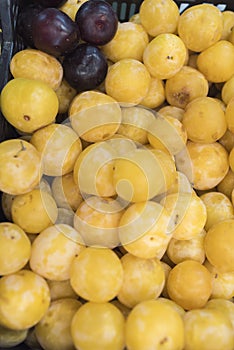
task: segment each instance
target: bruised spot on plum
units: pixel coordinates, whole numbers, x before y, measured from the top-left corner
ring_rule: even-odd
[[[172,95],[174,99],[178,101],[181,105],[184,105],[188,103],[190,98],[190,94],[186,91],[180,91],[182,92],[175,93]]]
[[[25,121],[30,121],[31,118],[29,117],[31,116],[25,115],[23,117]]]
[[[173,56],[169,56],[168,54],[167,59],[173,60],[174,57]]]
[[[160,345],[166,344],[165,343],[169,340],[167,339],[169,338],[165,337],[160,341]]]
[[[218,278],[218,274],[216,273],[214,276],[215,279]]]

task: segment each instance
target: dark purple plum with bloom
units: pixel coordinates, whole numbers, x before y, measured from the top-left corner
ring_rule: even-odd
[[[83,3],[78,10],[76,14],[75,19],[80,31],[81,39],[86,42],[99,46],[100,45],[104,45],[111,41],[116,33],[118,26],[118,18],[115,12],[110,4],[103,0],[90,0]]]

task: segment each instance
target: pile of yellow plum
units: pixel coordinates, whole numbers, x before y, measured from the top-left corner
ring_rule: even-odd
[[[66,81],[61,59],[35,48],[27,47],[13,55],[9,67],[12,77],[1,92],[1,111],[6,120],[15,128],[20,137],[0,142],[0,178],[1,204],[6,220],[0,224],[0,347],[11,347],[23,342],[32,349],[57,350],[234,350],[234,190],[234,11],[223,11],[211,4],[194,5],[181,12],[173,0],[143,0],[138,12],[126,22],[119,22],[117,31],[113,39],[99,48],[108,61],[108,70],[105,80],[96,89],[79,92]],[[68,0],[60,9],[72,18],[80,5],[74,0]],[[62,114],[62,122],[57,121]]]

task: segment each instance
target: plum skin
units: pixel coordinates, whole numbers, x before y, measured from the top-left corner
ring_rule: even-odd
[[[77,25],[67,14],[56,8],[45,8],[35,17],[32,26],[32,35],[34,44],[36,48],[47,53],[52,55],[56,57],[63,56],[73,51],[78,45],[80,41],[80,34],[79,29]]]
[[[82,43],[70,54],[65,57],[62,64],[64,71],[64,76],[68,83],[79,92],[95,89],[97,87],[103,82],[106,76],[108,68],[108,64],[106,58],[99,48],[95,46],[88,43]]]
[[[78,10],[75,17],[75,21],[79,27],[81,38],[85,42],[96,45],[104,45],[111,41],[115,35],[118,27],[118,18],[115,12],[110,4],[103,0],[94,0],[90,1],[87,1],[82,4]]]
[[[34,44],[32,34],[32,24],[35,16],[36,16],[45,8],[40,5],[35,3],[32,3],[22,9],[19,13],[17,18],[16,27],[17,34],[22,38],[25,45],[34,48]]]

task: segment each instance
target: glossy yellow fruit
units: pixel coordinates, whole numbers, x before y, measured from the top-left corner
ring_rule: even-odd
[[[159,149],[152,149],[151,151],[160,165],[163,170],[165,184],[164,188],[164,192],[167,192],[171,190],[173,186],[175,186],[178,180],[178,175],[175,164],[174,159],[171,155],[166,152],[162,151]]]
[[[204,247],[207,259],[215,268],[221,272],[234,272],[234,255],[232,247],[234,239],[233,235],[234,219],[226,219],[228,220],[221,221],[213,225],[207,232],[204,242]]]
[[[59,104],[59,106],[58,113],[63,114],[67,112],[68,112],[70,104],[77,93],[76,89],[70,86],[70,84],[63,78],[59,87],[55,91],[58,98]]]
[[[115,151],[115,156],[120,157],[118,156],[122,156],[131,151],[137,148],[138,144],[131,139],[125,136],[118,133],[114,135],[111,138],[106,141]]]
[[[233,329],[234,327],[234,312],[233,314],[234,308],[234,303],[230,300],[228,300],[220,298],[216,298],[214,299],[210,299],[207,303],[205,307],[206,308],[214,308],[219,310],[227,315],[227,316],[230,320],[232,324]]]
[[[63,74],[63,68],[61,62],[54,57],[40,50],[36,49],[27,48],[19,51],[12,56],[10,63],[10,69],[11,73],[14,78],[18,78],[33,79],[42,81],[49,85],[52,89],[57,90],[62,82]]]
[[[184,112],[184,109],[182,108],[177,107],[169,105],[167,105],[160,108],[157,113],[163,117],[170,116],[168,117],[173,117],[179,120],[180,121],[182,120]]]
[[[41,158],[39,153],[33,145],[26,141],[18,139],[10,139],[12,140],[7,140],[0,143],[0,187],[1,191],[5,192],[11,195],[17,195],[25,193],[31,190],[39,184],[42,175],[41,162]]]
[[[138,12],[134,14],[129,18],[129,22],[138,23],[136,24],[141,24],[140,17],[140,16],[139,12]]]
[[[230,272],[222,272],[218,271],[212,264],[211,265],[207,259],[204,263],[204,266],[210,271],[212,278],[212,288],[211,299],[216,298],[220,298],[230,300],[234,295],[234,271]]]
[[[71,298],[78,299],[78,297],[74,290],[72,288],[70,283],[70,279],[62,281],[58,281],[52,280],[47,279],[47,283],[49,287],[50,291],[50,293],[51,301],[58,300],[56,299]]]
[[[200,52],[206,49],[218,41],[221,37],[223,29],[223,20],[221,11],[216,7],[211,4],[197,4],[194,6],[192,6],[185,10],[180,16],[178,23],[178,32],[179,36],[183,41],[188,49],[195,52]],[[209,20],[206,19],[209,18]]]
[[[48,176],[61,176],[67,174],[72,171],[77,157],[81,153],[82,149],[82,144],[80,139],[74,130],[70,127],[66,125],[54,123],[44,127],[34,132],[30,140],[30,142],[38,151],[41,155],[43,171],[44,174]]]
[[[3,348],[11,348],[16,346],[24,342],[28,334],[28,329],[22,330],[14,330],[4,327],[0,326],[0,347]]]
[[[172,307],[173,307],[174,310],[178,312],[181,317],[183,317],[186,311],[180,306],[177,303],[170,299],[165,297],[159,296],[161,297],[157,298],[157,301],[161,302]]]
[[[221,91],[221,95],[223,102],[227,105],[231,99],[233,96],[234,98],[234,78],[233,76],[225,82],[222,87]]]
[[[226,111],[225,113],[227,122],[227,126],[229,131],[234,132],[234,119],[233,115],[234,109],[234,97],[232,97],[229,101],[226,107]]]
[[[176,3],[172,0],[167,0],[163,2],[158,0],[146,0],[140,5],[139,15],[140,21],[143,26],[150,35],[154,37],[162,33],[175,33],[176,31],[179,18],[179,9]]]
[[[224,10],[223,12],[222,10],[223,22],[223,31],[221,37],[221,39],[226,40],[228,40],[228,38],[231,33],[232,29],[234,25],[234,15],[233,11],[228,10]]]
[[[70,272],[70,278],[71,286],[79,296],[88,301],[92,301],[96,303],[101,303],[109,301],[115,298],[119,292],[123,282],[123,268],[119,258],[114,251],[108,248],[87,247],[76,257],[72,261]]]
[[[30,268],[36,273],[50,280],[61,281],[69,279],[70,275],[70,269],[73,258],[79,255],[84,248],[82,239],[80,235],[73,227],[62,224],[56,224],[49,227],[40,232],[40,233],[32,243],[32,247],[30,261]]]
[[[216,191],[210,191],[212,192],[208,192],[201,195],[200,198],[206,206],[207,218],[205,225],[205,229],[207,230],[214,224],[220,221],[234,218],[234,210],[233,205],[230,199],[223,193]]]
[[[122,135],[130,139],[139,144],[146,144],[148,141],[147,134],[150,129],[151,124],[154,122],[155,117],[154,113],[150,110],[146,108],[139,106],[132,107],[122,107],[122,121],[118,130],[118,134]]]
[[[217,190],[222,193],[226,195],[229,199],[232,199],[232,193],[234,185],[234,172],[229,168],[228,172],[227,173],[223,179],[217,186]]]
[[[104,140],[109,138],[114,135],[117,131],[119,127],[121,120],[121,110],[119,105],[115,99],[109,96],[104,93],[97,91],[85,91],[75,96],[72,101],[69,108],[68,112],[72,127],[79,136],[84,140],[88,142],[96,142]]]
[[[165,100],[165,85],[163,80],[161,79],[156,78],[152,77],[148,92],[141,102],[141,105],[146,107],[149,108],[153,109],[162,105]]]
[[[119,21],[117,31],[113,39],[106,44],[101,47],[102,51],[108,59],[114,63],[122,59],[134,59],[142,61],[145,48],[149,42],[149,38],[147,33],[143,26],[139,24],[128,21],[120,23]]]
[[[227,129],[227,124],[224,111],[218,101],[214,98],[206,96],[198,97],[186,105],[185,112],[183,116],[182,123],[187,133],[188,139],[194,142],[205,143],[212,143],[220,139],[225,133]]]
[[[45,314],[50,304],[50,297],[49,288],[44,278],[29,270],[23,270],[4,276],[0,280],[0,324],[8,328],[15,330],[21,330],[31,328],[39,322]],[[28,317],[25,317],[26,313]]]
[[[119,235],[121,243],[127,252],[141,258],[155,258],[161,259],[167,248],[168,243],[172,237],[168,229],[168,225],[170,216],[164,207],[158,203],[150,201],[132,204],[127,208],[121,218],[119,225]]]
[[[150,129],[148,133],[148,140],[153,148],[162,150],[172,155],[175,155],[185,148],[187,140],[187,133],[182,123],[177,119],[171,116],[161,116],[158,112],[154,121],[151,125]]]
[[[52,193],[58,207],[61,208],[69,209],[73,211],[76,211],[83,199],[78,186],[75,182],[74,180],[74,176],[73,172],[68,173],[62,176],[58,176],[54,178],[51,184]]]
[[[176,161],[177,169],[186,174],[193,184],[193,187],[198,190],[204,190],[211,189],[218,185],[223,179],[227,173],[229,169],[228,153],[224,147],[220,143],[216,142],[204,144],[188,141],[186,145],[186,149],[188,153],[178,155]]]
[[[204,229],[201,232],[194,237],[190,239],[183,240],[172,238],[169,243],[167,249],[167,254],[170,260],[175,264],[177,264],[185,260],[194,260],[200,262],[201,264],[205,261],[204,240],[204,239],[206,232]]]
[[[123,214],[124,210],[123,206],[117,201],[112,198],[104,198],[97,196],[92,196],[81,202],[81,203],[75,213],[73,223],[75,228],[81,235],[84,241],[87,246],[95,246],[113,248],[118,246],[120,242],[118,232],[118,228],[120,220]]]
[[[126,201],[131,202],[140,202],[152,199],[155,196],[165,191],[166,183],[164,173],[164,168],[154,154],[145,148],[140,148],[128,153],[124,156],[116,159],[114,163],[113,183],[119,196]]]
[[[234,146],[234,135],[228,128],[225,133],[219,140],[219,141],[225,148],[229,153],[231,150]]]
[[[166,80],[165,87],[166,101],[171,105],[180,108],[185,108],[188,103],[195,99],[199,97],[203,97],[207,96],[209,88],[208,82],[204,75],[196,69],[188,66],[183,66],[180,71],[170,78]]]
[[[55,121],[58,110],[59,104],[57,96],[54,90],[47,84],[41,81],[37,80],[22,78],[14,78],[5,85],[1,93],[1,110],[4,116],[8,121],[11,124],[17,129],[22,132],[31,133],[36,130]]]
[[[220,40],[214,44],[201,52],[197,58],[197,62],[198,70],[203,73],[207,80],[211,82],[218,83],[225,82],[231,78],[234,73],[234,45],[226,40]],[[225,52],[225,55],[222,53]]]
[[[36,234],[40,232],[44,229],[55,223],[58,214],[58,210],[55,202],[51,194],[47,192],[36,189],[21,195],[18,195],[14,200],[12,206],[12,218],[13,222],[21,227],[25,232],[30,233]]]
[[[184,347],[184,330],[183,321],[181,317],[174,307],[159,300],[147,300],[138,304],[133,308],[128,317],[126,323],[126,344],[128,349],[135,350],[147,350],[153,347],[155,349],[182,350]]]
[[[166,33],[164,34],[160,34],[151,40],[144,51],[143,57],[143,61],[146,67],[149,71],[152,76],[161,79],[168,79],[175,75],[182,67],[184,65],[187,53],[186,47],[181,39],[175,34]]]
[[[155,258],[149,259],[143,259],[135,256],[129,253],[127,253],[121,258],[121,262],[123,267],[124,274],[122,286],[117,296],[118,300],[123,304],[130,308],[132,308],[140,302],[145,300],[154,299],[158,298],[162,291],[165,283],[165,275],[164,270],[159,260]]]
[[[75,184],[78,186],[81,193],[83,197],[91,194],[96,195],[103,197],[110,197],[116,194],[116,191],[113,182],[114,161],[117,155],[116,152],[120,144],[118,140],[114,140],[116,141],[112,144],[108,141],[97,142],[89,145],[83,150],[77,158],[74,165],[73,174]]]
[[[72,349],[74,345],[70,330],[72,320],[74,316],[77,311],[81,306],[81,302],[75,299],[67,298],[56,300],[57,301],[52,301],[46,313],[42,319],[37,323],[35,327],[35,331],[36,337],[39,343],[44,349],[59,350],[68,350]]]
[[[59,7],[59,11],[60,10],[65,13],[74,21],[75,19],[76,14],[79,8],[83,3],[87,1],[88,0],[67,0],[63,5]]]
[[[1,222],[0,225],[0,274],[1,276],[16,272],[24,267],[28,261],[30,257],[31,253],[31,244],[29,239],[23,230],[19,226],[14,224],[10,222]]]
[[[131,105],[135,105],[140,104],[142,100],[146,97],[150,86],[151,81],[151,77],[149,72],[146,66],[141,62],[137,60],[133,59],[123,59],[110,66],[107,74],[105,80],[105,89],[107,94],[116,100],[121,104],[126,106]]]
[[[161,295],[161,297],[163,297],[169,300],[169,296],[167,292],[167,280],[169,273],[172,268],[168,263],[162,260],[161,259],[161,263],[164,270],[165,276],[165,282]],[[166,254],[166,252],[164,255],[165,258]]]
[[[232,326],[230,321],[226,315],[219,310],[214,308],[200,308],[197,310],[191,310],[187,312],[184,316],[185,338],[185,350],[207,350],[211,349],[214,350],[218,350],[223,349],[232,350],[234,345],[234,338]]]
[[[199,262],[194,260],[185,260],[176,265],[169,273],[167,281],[167,290],[170,297],[173,300],[186,310],[196,309],[204,306],[210,297],[212,290],[212,278],[210,273],[206,267]]]
[[[203,202],[200,198],[195,192],[189,193],[182,193],[174,193],[168,194],[160,201],[161,205],[163,205],[170,215],[170,227],[173,238],[180,239],[190,239],[196,237],[202,230],[206,222],[207,217],[206,208]]]
[[[169,189],[167,193],[168,194],[177,193],[177,194],[182,192],[183,193],[189,193],[191,194],[194,190],[193,191],[192,185],[189,181],[189,180],[185,174],[179,171],[176,171],[177,177],[176,176],[176,181]]]
[[[99,303],[87,302],[78,309],[73,318],[71,326],[71,333],[74,345],[77,349],[88,350],[123,350],[125,345],[125,320],[123,315],[117,307],[111,303]]]

